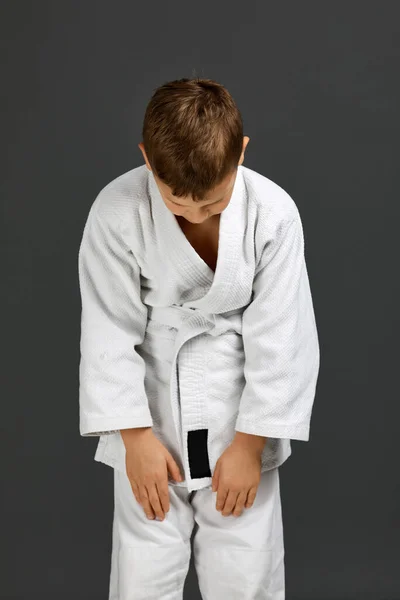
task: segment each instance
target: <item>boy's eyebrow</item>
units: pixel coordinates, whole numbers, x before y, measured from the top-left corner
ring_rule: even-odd
[[[178,206],[184,207],[188,205],[183,205],[175,202],[169,198],[168,199],[169,201],[174,204]],[[213,202],[207,205],[208,206],[212,206],[210,205],[216,204],[223,200],[223,197],[215,202]]]

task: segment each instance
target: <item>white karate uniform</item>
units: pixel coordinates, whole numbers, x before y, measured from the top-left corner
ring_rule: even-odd
[[[173,215],[164,204],[152,172],[144,164],[121,175],[104,187],[93,202],[86,223],[79,252],[79,275],[82,300],[80,382],[80,432],[82,436],[100,436],[95,458],[125,475],[125,449],[119,429],[150,426],[177,462],[184,477],[182,482],[170,481],[170,486],[183,487],[181,498],[192,492],[210,488],[216,462],[238,431],[268,437],[262,456],[262,474],[279,467],[291,454],[290,439],[308,441],[311,415],[319,368],[318,337],[305,259],[303,229],[297,206],[286,191],[266,177],[242,165],[238,169],[230,203],[221,214],[217,265],[215,274],[192,247]],[[118,599],[136,598],[127,594]]]

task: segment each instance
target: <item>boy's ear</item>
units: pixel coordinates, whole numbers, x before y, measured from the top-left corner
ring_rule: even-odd
[[[243,141],[243,147],[242,152],[238,165],[240,165],[243,163],[244,159],[244,154],[249,141],[250,141],[250,138],[248,136],[244,136]]]
[[[148,170],[152,170],[148,160],[147,157],[144,147],[143,143],[142,142],[138,144],[138,146],[142,153]]]

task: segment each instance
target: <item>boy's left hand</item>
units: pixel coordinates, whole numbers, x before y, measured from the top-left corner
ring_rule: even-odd
[[[233,516],[240,516],[244,508],[248,508],[252,506],[255,499],[257,490],[261,476],[261,461],[262,447],[245,444],[237,440],[234,440],[221,455],[216,464],[212,479],[212,491],[217,493],[216,509],[224,516],[229,516],[233,510]]]

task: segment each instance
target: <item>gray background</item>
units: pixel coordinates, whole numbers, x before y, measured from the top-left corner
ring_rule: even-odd
[[[144,162],[138,146],[145,107],[154,89],[168,80],[195,75],[217,79],[230,90],[243,115],[245,134],[250,137],[244,164],[280,184],[297,202],[305,229],[306,255],[321,345],[321,366],[309,443],[292,441],[293,455],[280,470],[286,553],[287,600],[400,599],[399,504],[399,229],[399,2],[328,2],[164,3],[108,2],[98,1],[0,2],[2,57],[2,202],[1,235],[3,330],[1,449],[1,599],[107,600],[113,502],[112,469],[92,460],[98,439],[82,439],[78,431],[78,381],[80,300],[77,276],[77,253],[85,218],[96,195],[108,181]],[[197,580],[192,568],[186,581],[185,598],[198,600]]]

